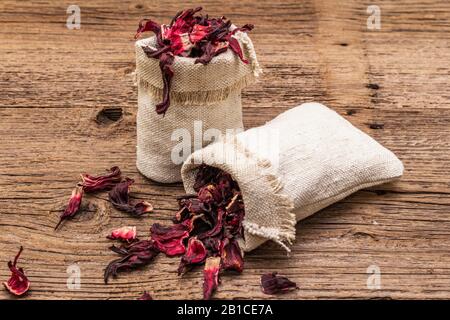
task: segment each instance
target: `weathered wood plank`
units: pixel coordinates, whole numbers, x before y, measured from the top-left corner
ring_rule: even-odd
[[[259,291],[259,276],[266,271],[279,271],[297,282],[302,290],[278,298],[450,298],[450,90],[448,85],[450,53],[450,4],[446,0],[377,1],[382,13],[382,30],[372,31],[366,28],[368,2],[352,1],[263,1],[246,0],[231,2],[205,1],[205,9],[212,14],[229,16],[237,25],[252,22],[257,26],[251,35],[265,71],[261,81],[246,90],[243,97],[245,125],[251,127],[262,124],[288,108],[313,100],[325,103],[398,154],[405,164],[405,176],[398,182],[358,192],[297,225],[297,239],[289,258],[274,244],[267,243],[246,256],[246,270],[241,276],[224,276],[217,298],[268,298]],[[131,73],[134,68],[133,34],[138,20],[144,15],[166,22],[180,7],[179,1],[76,1],[82,11],[82,30],[69,30],[65,27],[66,3],[55,1],[24,2],[5,0],[0,3],[0,164],[0,281],[9,278],[6,262],[14,256],[20,244],[25,246],[22,263],[32,281],[31,299],[133,299],[146,289],[157,299],[201,298],[201,271],[195,271],[180,279],[175,273],[179,260],[160,257],[145,269],[121,276],[106,286],[102,279],[103,267],[115,256],[106,249],[111,243],[104,237],[112,228],[122,225],[137,225],[139,234],[145,236],[152,222],[169,220],[176,209],[175,196],[183,192],[181,185],[159,185],[140,176],[135,169],[135,136],[136,90],[132,85]],[[100,199],[89,198],[90,206],[86,212],[54,232],[59,213],[81,171],[97,172],[118,164],[126,174],[137,180],[133,190],[135,198],[152,200],[155,214],[138,221],[117,212]],[[68,291],[66,267],[77,262],[82,271],[81,290]],[[96,123],[98,111],[111,107],[123,109],[123,119],[108,125]],[[367,267],[375,264],[381,269],[382,289],[367,290]],[[0,299],[10,298],[6,292],[0,290]],[[193,1],[183,6],[195,6]]]

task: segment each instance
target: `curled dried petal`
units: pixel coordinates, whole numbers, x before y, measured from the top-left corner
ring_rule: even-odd
[[[84,192],[89,193],[107,190],[109,190],[115,186],[115,185],[121,181],[121,173],[120,168],[116,166],[109,169],[109,173],[104,175],[95,176],[85,173],[81,175],[82,181],[81,185],[83,188]]]
[[[204,273],[203,291],[204,299],[209,300],[214,292],[217,288],[219,283],[220,258],[221,257],[208,257],[206,261],[203,273]]]
[[[207,256],[207,251],[203,243],[195,237],[189,238],[187,249],[184,255],[181,260],[178,270],[178,274],[180,275],[186,272],[187,268],[193,265],[199,264],[204,262]]]
[[[189,234],[189,227],[182,223],[173,225],[169,227],[163,226],[158,223],[154,223],[151,228],[151,237],[155,244],[155,247],[162,252],[163,252],[168,256],[174,256],[184,254],[186,249],[183,243],[184,239],[188,238]]]
[[[146,291],[144,291],[142,295],[136,300],[153,300],[152,296]]]
[[[237,240],[225,238],[221,244],[221,258],[222,268],[226,270],[234,270],[240,273],[243,271],[244,263],[242,255],[242,252],[240,248]]]
[[[142,33],[148,31],[152,31],[156,34],[159,34],[160,32],[160,25],[153,21],[148,19],[142,19],[139,23],[135,36],[135,39],[139,38]]]
[[[278,276],[276,272],[268,273],[261,276],[261,284],[262,292],[266,294],[271,295],[281,293],[285,293],[298,288],[295,282],[290,281],[289,279],[283,276]]]
[[[112,231],[111,234],[106,238],[113,240],[119,240],[129,242],[136,240],[136,234],[137,236],[136,227],[134,226],[132,227],[126,226],[119,228]]]
[[[104,280],[106,284],[110,276],[116,277],[118,272],[135,269],[144,266],[148,264],[159,254],[159,250],[155,247],[153,241],[149,240],[142,240],[126,246],[117,247],[112,245],[109,249],[123,257],[111,261],[105,269],[104,276]]]
[[[72,217],[79,211],[83,195],[83,188],[79,186],[77,186],[72,192],[69,202],[62,214],[61,213],[60,219],[58,223],[55,227],[55,230],[59,227],[62,222],[67,219]]]
[[[6,289],[11,293],[17,296],[21,296],[25,294],[29,289],[30,285],[30,281],[28,279],[25,275],[23,269],[17,267],[17,262],[23,250],[23,248],[21,245],[20,249],[13,262],[11,261],[8,262],[8,267],[12,273],[10,279],[6,282],[3,283]]]
[[[153,211],[153,206],[149,202],[143,201],[133,204],[131,203],[129,195],[130,190],[130,186],[134,183],[133,179],[126,178],[125,180],[118,184],[109,192],[108,196],[111,203],[116,209],[126,212],[133,216],[140,216],[146,213],[149,213]]]

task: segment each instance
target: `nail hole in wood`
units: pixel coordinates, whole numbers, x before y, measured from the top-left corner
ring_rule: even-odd
[[[104,108],[97,114],[96,118],[96,122],[101,125],[109,125],[120,120],[123,116],[123,112],[122,108]]]
[[[384,124],[378,123],[371,123],[373,124],[369,124],[370,129],[375,129],[373,130],[382,129],[384,128]]]

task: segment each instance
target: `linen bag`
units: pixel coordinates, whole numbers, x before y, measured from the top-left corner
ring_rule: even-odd
[[[402,162],[392,153],[335,112],[318,103],[307,103],[286,111],[261,127],[254,128],[230,137],[222,137],[219,141],[191,154],[182,166],[182,175],[185,191],[194,194],[193,185],[197,169],[201,163],[217,167],[231,174],[240,186],[245,207],[243,250],[248,251],[253,250],[267,240],[271,239],[289,251],[288,245],[295,239],[295,223],[360,189],[388,182],[401,176],[403,172]]]
[[[242,117],[241,92],[244,87],[253,82],[259,74],[260,70],[253,45],[247,34],[239,31],[234,35],[240,43],[244,57],[250,62],[246,65],[230,49],[214,58],[208,65],[194,64],[195,59],[176,56],[173,64],[174,74],[170,91],[170,106],[164,116],[156,113],[155,106],[162,101],[163,91],[163,82],[158,59],[149,58],[141,47],[148,46],[155,50],[157,38],[153,37],[137,41],[135,45],[136,57],[136,80],[138,87],[137,144],[137,168],[142,174],[151,179],[160,182],[169,183],[181,181],[180,170],[182,163],[194,149],[194,122],[197,121],[201,130],[216,129],[224,133],[226,129],[243,129]],[[190,152],[180,153],[175,148],[182,138],[186,140],[185,132],[191,141]],[[208,143],[201,138],[199,143],[195,142],[197,150]]]

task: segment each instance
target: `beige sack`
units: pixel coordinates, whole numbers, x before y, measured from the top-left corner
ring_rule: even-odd
[[[270,238],[289,250],[288,246],[295,238],[295,223],[360,189],[387,182],[402,176],[404,166],[396,156],[335,112],[318,103],[307,103],[285,112],[263,126],[251,129],[232,137],[223,137],[220,141],[195,152],[187,159],[182,168],[182,176],[186,193],[193,193],[193,184],[197,167],[202,163],[217,167],[231,174],[237,181],[241,190],[246,212],[243,223],[245,242],[243,248],[246,252],[252,250]],[[270,148],[274,152],[267,152]]]
[[[174,72],[170,94],[171,103],[164,117],[156,113],[155,106],[162,101],[163,83],[158,59],[148,58],[141,47],[148,46],[154,49],[156,42],[155,37],[144,39],[136,42],[136,79],[138,87],[137,144],[137,168],[142,174],[155,181],[169,183],[181,181],[180,170],[182,162],[194,149],[194,121],[201,121],[203,131],[213,128],[223,132],[227,129],[243,129],[242,117],[241,92],[244,87],[255,80],[260,71],[253,45],[247,34],[238,31],[235,36],[239,41],[245,57],[250,63],[245,65],[230,49],[215,57],[208,65],[194,64],[194,58],[175,57],[173,66]],[[185,129],[189,131],[192,145],[191,151],[182,155],[183,159],[178,163],[173,161],[171,155],[174,148],[179,142],[172,135],[176,129]],[[208,142],[202,141],[204,147]]]

